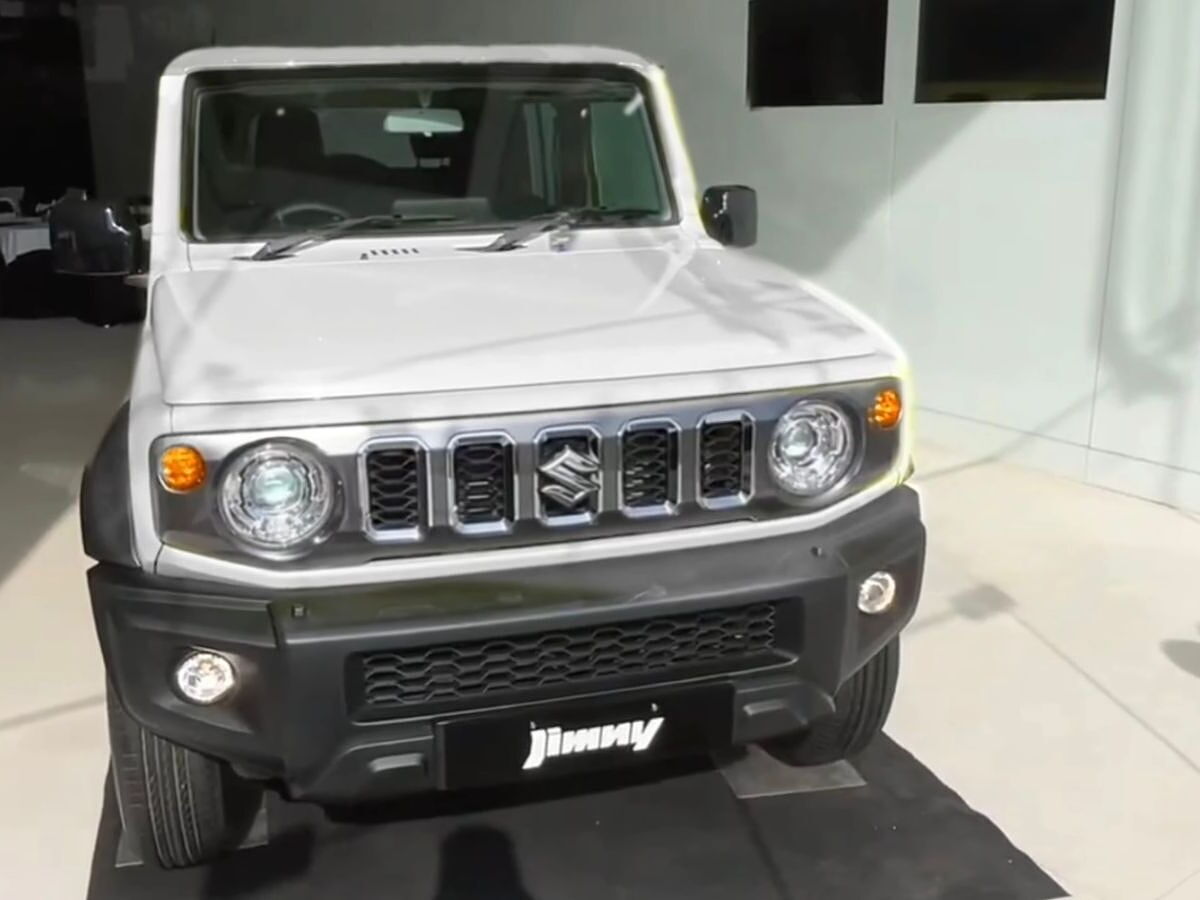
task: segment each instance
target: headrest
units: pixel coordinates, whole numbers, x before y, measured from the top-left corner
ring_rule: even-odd
[[[307,108],[282,106],[262,112],[258,120],[255,135],[255,163],[260,166],[289,169],[311,168],[324,159],[324,147],[318,118],[314,112]]]

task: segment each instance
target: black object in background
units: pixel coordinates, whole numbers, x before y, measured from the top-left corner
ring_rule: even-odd
[[[15,14],[0,15],[0,154],[0,185],[25,187],[21,211],[33,215],[37,204],[56,200],[70,186],[92,191],[94,180],[80,37],[75,0],[28,0],[15,6]]]
[[[916,102],[966,102],[1028,100],[1102,99],[1106,96],[1115,0],[923,0],[921,19]]]
[[[883,94],[888,12],[887,0],[751,0],[749,9],[748,100],[751,107],[768,107],[882,104]]]

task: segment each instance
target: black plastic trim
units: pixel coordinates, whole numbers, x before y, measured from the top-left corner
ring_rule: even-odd
[[[925,538],[916,491],[901,487],[817,530],[744,542],[624,558],[364,587],[273,591],[154,576],[129,567],[101,564],[88,572],[93,607],[108,675],[126,711],[148,731],[228,762],[248,777],[277,779],[293,797],[334,803],[447,786],[441,734],[445,723],[493,716],[537,718],[584,703],[640,702],[705,684],[732,684],[732,709],[712,713],[731,716],[734,743],[760,740],[797,730],[832,709],[837,688],[898,634],[914,613],[922,578]],[[346,691],[347,660],[358,653],[512,636],[730,607],[755,602],[780,603],[779,643],[791,652],[763,664],[719,672],[664,672],[654,679],[624,678],[537,691],[500,694],[454,708],[414,707],[384,721],[356,721]],[[215,650],[232,659],[244,685],[226,702],[203,708],[185,703],[170,687],[171,670],[191,647]],[[855,606],[856,585],[877,568],[892,571],[899,585],[898,603],[884,615],[863,616]]]
[[[134,550],[129,482],[128,451],[129,405],[127,401],[120,408],[102,439],[95,455],[83,473],[80,497],[80,511],[83,545],[86,555],[99,562],[127,566],[138,566]]]

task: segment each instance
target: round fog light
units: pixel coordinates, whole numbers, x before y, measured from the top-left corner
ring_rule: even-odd
[[[176,686],[184,698],[194,703],[205,705],[214,703],[229,693],[235,685],[236,680],[233,665],[226,657],[205,650],[189,653],[177,667],[175,673]]]
[[[880,571],[871,575],[861,583],[858,594],[858,608],[864,613],[873,615],[885,612],[892,606],[896,593],[896,583],[894,577],[889,573]]]

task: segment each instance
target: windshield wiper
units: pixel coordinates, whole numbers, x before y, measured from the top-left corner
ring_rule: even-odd
[[[531,240],[543,233],[572,228],[582,222],[601,222],[609,219],[626,222],[660,216],[662,211],[656,209],[630,208],[582,207],[541,214],[525,220],[503,232],[489,244],[483,246],[462,248],[479,252],[503,252],[523,247]]]
[[[267,261],[291,255],[300,250],[335,238],[343,234],[365,226],[384,227],[393,227],[401,223],[443,221],[450,221],[456,218],[450,215],[428,214],[409,215],[391,214],[380,214],[340,220],[302,232],[271,239],[258,248],[248,259],[256,261]]]

